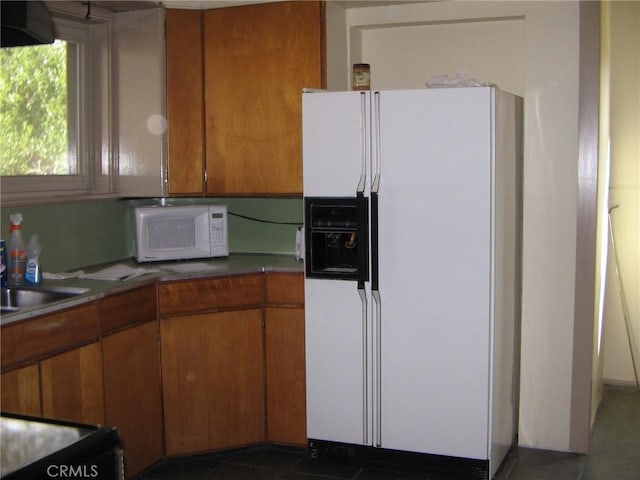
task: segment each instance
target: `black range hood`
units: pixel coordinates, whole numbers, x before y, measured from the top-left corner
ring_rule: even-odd
[[[0,0],[1,16],[1,27],[0,46],[5,47],[24,46],[54,43],[55,35],[53,24],[50,13],[44,2],[40,1],[22,1]]]

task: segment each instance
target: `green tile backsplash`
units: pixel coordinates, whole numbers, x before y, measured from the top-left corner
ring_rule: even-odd
[[[157,198],[141,200],[107,200],[47,205],[1,208],[1,238],[8,240],[9,215],[18,212],[24,214],[23,235],[26,243],[32,234],[37,233],[43,249],[41,263],[45,271],[64,271],[128,259],[134,254],[130,212],[134,206],[158,202]],[[274,224],[251,220],[229,215],[229,230],[230,252],[235,253],[261,253],[294,254],[296,225]],[[229,212],[266,221],[279,222],[302,223],[302,198],[225,198],[221,199],[169,199],[168,204],[183,204],[223,203],[228,205]]]

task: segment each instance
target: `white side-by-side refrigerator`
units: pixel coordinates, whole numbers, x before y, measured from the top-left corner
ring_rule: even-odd
[[[464,474],[466,478],[491,478],[515,439],[517,424],[519,351],[522,111],[522,99],[493,87],[358,92],[303,92],[303,165],[305,217],[305,296],[307,419],[309,446],[313,455],[361,455],[402,459]]]

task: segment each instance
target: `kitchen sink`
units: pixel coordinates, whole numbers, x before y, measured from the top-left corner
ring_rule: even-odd
[[[8,287],[1,289],[0,302],[0,313],[11,313],[19,310],[20,308],[41,306],[87,293],[89,289],[85,288],[65,287]]]

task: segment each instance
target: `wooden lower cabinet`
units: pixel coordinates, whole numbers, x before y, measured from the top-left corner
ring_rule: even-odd
[[[265,329],[266,341],[266,370],[267,430],[267,440],[271,442],[298,445],[305,445],[307,440],[306,429],[306,404],[304,322],[304,308],[290,308],[268,307],[266,311]]]
[[[104,392],[101,343],[97,342],[67,352],[42,361],[40,365],[42,396],[42,413],[43,417],[95,425],[105,425]]]
[[[168,456],[242,446],[261,442],[265,440],[264,373],[264,359],[261,309],[250,309],[172,317],[161,319],[161,346],[166,452]]]
[[[132,476],[161,459],[163,455],[162,394],[161,389],[158,328],[158,321],[152,321],[104,337],[102,343],[103,352],[106,424],[117,428],[121,437],[124,451],[126,477]]]
[[[1,401],[2,411],[89,424],[115,426],[123,441],[127,477],[132,477],[164,457],[239,447],[266,442],[296,445],[306,444],[306,424],[303,278],[301,274],[269,273],[220,277],[190,281],[169,282],[158,285],[160,320],[156,320],[155,286],[148,286],[123,294],[116,294],[93,304],[22,323],[10,329],[3,328],[4,345]],[[37,336],[40,347],[31,358],[14,345],[19,339],[35,345],[33,336]],[[36,334],[42,330],[41,325],[47,326],[48,335]],[[136,308],[126,308],[132,301]]]
[[[3,412],[34,416],[38,417],[41,416],[40,383],[40,373],[38,364],[34,364],[2,374],[1,379],[1,397],[0,404]]]

